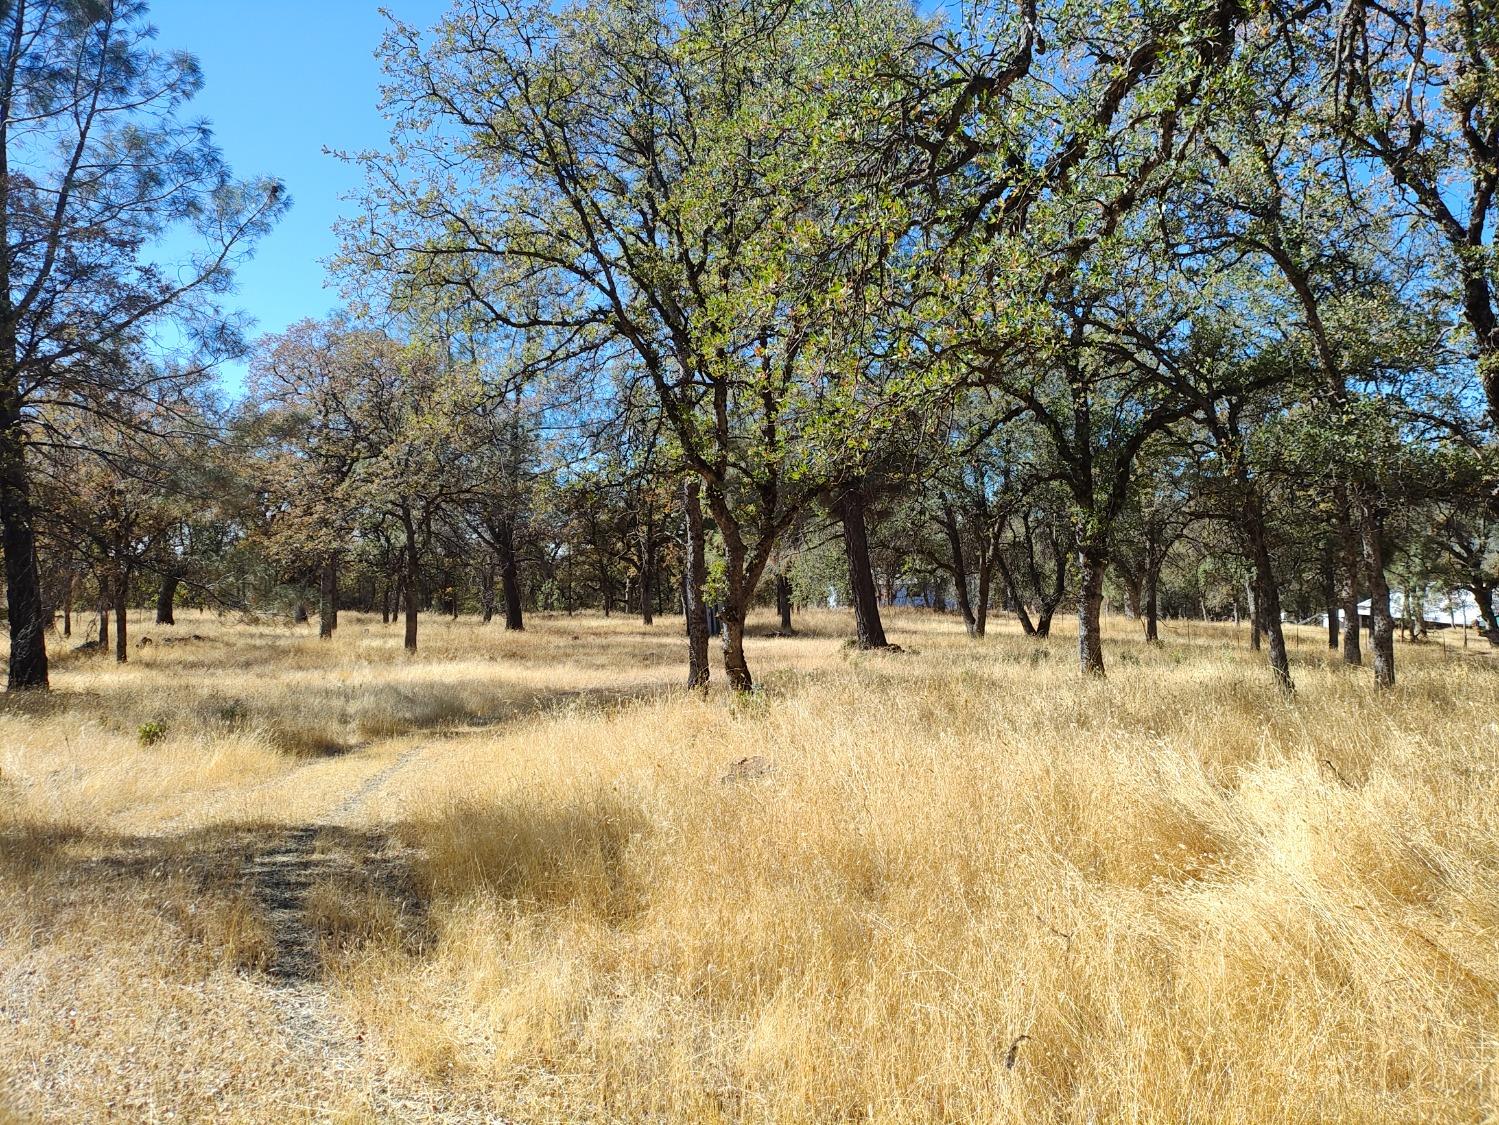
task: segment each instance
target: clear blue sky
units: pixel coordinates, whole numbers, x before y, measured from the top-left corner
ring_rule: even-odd
[[[340,198],[360,184],[358,170],[322,153],[324,146],[352,150],[384,145],[388,131],[377,110],[380,71],[373,54],[386,24],[374,0],[152,0],[149,17],[159,30],[158,46],[192,52],[202,64],[206,85],[190,112],[210,120],[217,141],[237,175],[271,174],[283,180],[294,200],[294,207],[241,273],[235,303],[256,318],[256,332],[276,331],[303,317],[323,315],[338,303],[337,289],[327,288],[323,262],[337,249],[331,227],[343,207]],[[448,7],[447,0],[384,0],[384,5],[402,19],[430,27]],[[240,371],[225,372],[230,387],[240,382]]]

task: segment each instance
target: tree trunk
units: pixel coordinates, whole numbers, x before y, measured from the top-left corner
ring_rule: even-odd
[[[63,637],[72,637],[72,618],[73,598],[76,581],[75,576],[69,571],[65,581],[63,612]]]
[[[995,551],[985,559],[986,565],[991,559],[993,565],[998,569],[1000,574],[1004,599],[1015,614],[1022,628],[1023,633],[1028,637],[1037,637],[1037,631],[1024,600],[1016,586],[1013,575],[1001,552]]]
[[[653,625],[653,581],[656,568],[656,556],[657,550],[655,529],[651,521],[649,517],[640,523],[639,538],[641,565],[639,576],[639,601],[642,624],[647,627]]]
[[[169,572],[161,576],[157,597],[155,621],[158,625],[175,625],[174,612],[175,593],[180,581],[177,575]]]
[[[1107,549],[1100,545],[1079,544],[1078,555],[1081,577],[1078,604],[1079,669],[1086,675],[1104,676],[1105,672],[1101,635],[1101,622],[1104,580],[1107,564]]]
[[[1337,596],[1335,568],[1330,559],[1324,564],[1323,581],[1328,633],[1328,646],[1331,651],[1338,650],[1340,643],[1340,610]]]
[[[332,637],[338,625],[338,560],[336,552],[329,552],[324,559],[320,577],[319,626],[319,637],[324,640]]]
[[[1055,613],[1055,607],[1053,603],[1047,602],[1042,604],[1039,608],[1034,627],[1034,637],[1038,640],[1045,640],[1049,638],[1050,627]],[[1021,606],[1022,612],[1025,607]]]
[[[1375,684],[1382,688],[1393,686],[1395,682],[1394,625],[1390,609],[1390,594],[1385,572],[1385,559],[1383,538],[1384,512],[1374,503],[1362,505],[1359,522],[1362,543],[1365,576],[1370,592],[1371,643],[1373,654]]]
[[[1343,615],[1343,660],[1345,664],[1357,666],[1362,664],[1361,641],[1361,619],[1358,610],[1358,599],[1360,567],[1360,550],[1358,534],[1354,526],[1349,495],[1346,486],[1339,486],[1335,498],[1337,513],[1336,531],[1342,557],[1344,583],[1342,589]]]
[[[848,485],[842,490],[837,506],[843,532],[856,625],[857,645],[861,650],[888,647],[879,612],[878,595],[870,560],[862,483]]]
[[[110,603],[107,589],[101,589],[100,595],[99,612],[98,646],[101,653],[108,650],[110,642]]]
[[[782,634],[789,635],[794,633],[792,617],[791,583],[783,572],[777,574],[775,582],[776,599],[780,622],[780,630]]]
[[[19,406],[12,386],[0,417],[0,549],[4,556],[6,578],[10,649],[8,671],[8,690],[48,689],[49,684],[44,632],[45,625],[41,579],[37,559],[30,486],[26,465]]]
[[[128,659],[128,629],[127,606],[129,583],[129,574],[123,573],[116,576],[111,586],[115,619],[115,655],[117,663],[126,663]]]
[[[753,683],[744,652],[743,644],[745,623],[742,608],[726,606],[720,616],[724,666],[729,686],[737,692],[747,692],[753,689]]]
[[[1257,587],[1257,578],[1246,577],[1245,586],[1247,613],[1250,625],[1250,650],[1257,652],[1262,649],[1262,625],[1260,603]]]
[[[405,571],[403,584],[405,616],[403,646],[408,653],[416,653],[418,644],[418,628],[420,571],[417,553],[415,524],[410,512],[402,509],[403,528],[406,536],[405,551]]]
[[[984,555],[979,558],[977,574],[976,595],[973,607],[974,622],[970,632],[973,637],[982,638],[986,636],[987,620],[992,594],[992,583],[994,564],[992,556]]]
[[[1275,575],[1269,550],[1268,531],[1260,494],[1255,490],[1247,496],[1244,505],[1244,524],[1249,540],[1254,568],[1254,625],[1257,635],[1262,630],[1268,642],[1268,661],[1279,685],[1288,692],[1294,689],[1284,635],[1279,585]]]
[[[1483,633],[1491,646],[1499,647],[1499,618],[1496,614],[1494,603],[1494,586],[1482,585],[1467,588],[1474,598],[1484,625]]]
[[[968,586],[968,571],[959,528],[955,517],[949,508],[945,508],[941,524],[948,543],[951,558],[954,584],[954,596],[969,636],[978,637],[977,621]]]
[[[684,480],[683,493],[686,527],[685,531],[684,608],[689,646],[689,688],[704,688],[709,684],[710,672],[708,653],[708,627],[704,591],[706,580],[705,537],[701,499],[701,482],[693,476]]]
[[[500,569],[501,587],[505,611],[505,627],[507,631],[524,631],[524,621],[518,562],[515,545],[513,524],[507,518],[496,527],[495,533]]]
[[[1148,560],[1143,584],[1144,638],[1147,644],[1156,644],[1160,643],[1158,622],[1159,614],[1159,598],[1158,594],[1160,563]]]
[[[493,620],[495,605],[495,585],[496,569],[493,564],[487,564],[480,575],[479,588],[479,594],[483,624],[488,625]]]

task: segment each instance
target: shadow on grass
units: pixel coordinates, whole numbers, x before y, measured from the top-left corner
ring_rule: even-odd
[[[90,903],[108,911],[110,905],[144,901],[189,932],[202,929],[195,918],[209,903],[243,902],[253,909],[257,939],[241,963],[284,985],[320,978],[329,950],[367,939],[395,941],[414,952],[430,943],[425,897],[419,892],[409,853],[384,833],[323,825],[280,826],[242,825],[210,828],[173,836],[100,835],[76,829],[12,824],[0,830],[0,873],[13,884],[27,888],[36,905]]]

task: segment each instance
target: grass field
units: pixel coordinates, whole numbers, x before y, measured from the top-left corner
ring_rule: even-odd
[[[424,620],[420,657],[403,656],[398,628],[347,614],[335,641],[319,643],[306,629],[187,616],[173,629],[135,624],[130,665],[69,652],[58,659],[50,698],[5,698],[0,721],[0,1119],[51,1120],[670,1122],[1467,1122],[1494,1118],[1499,1077],[1499,663],[1452,640],[1400,648],[1400,684],[1376,695],[1367,672],[1333,663],[1315,629],[1295,638],[1296,699],[1285,703],[1233,628],[1167,623],[1165,644],[1147,649],[1130,621],[1110,620],[1108,681],[1080,680],[1069,634],[1039,644],[1008,631],[975,644],[949,619],[907,610],[888,622],[904,654],[854,654],[842,644],[851,622],[833,613],[804,615],[797,638],[773,638],[761,622],[748,652],[764,690],[743,700],[685,695],[679,623],[537,616],[519,637],[471,621]]]

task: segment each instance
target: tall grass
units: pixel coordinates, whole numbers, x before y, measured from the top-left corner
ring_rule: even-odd
[[[1308,629],[1295,650],[1298,694],[1287,702],[1229,627],[1170,627],[1166,645],[1144,647],[1128,622],[1111,621],[1109,680],[1079,680],[1068,636],[1039,644],[1009,633],[972,643],[947,620],[906,612],[893,620],[904,654],[850,653],[838,616],[809,615],[801,638],[755,640],[749,655],[764,687],[745,700],[676,691],[678,624],[543,618],[518,639],[467,622],[435,624],[424,656],[405,661],[379,626],[359,621],[330,644],[236,626],[212,631],[213,655],[158,648],[127,670],[80,662],[61,676],[66,703],[45,714],[7,713],[0,762],[13,815],[82,832],[260,821],[317,822],[358,786],[379,783],[347,816],[388,827],[415,860],[426,938],[370,893],[321,888],[308,909],[344,935],[326,949],[335,1002],[389,1069],[422,1087],[476,1096],[517,1121],[1473,1121],[1492,1115],[1499,1011],[1499,677],[1479,648],[1403,647],[1400,685],[1377,695],[1365,673],[1340,667]],[[343,753],[318,758],[281,740],[311,722]],[[237,725],[193,720],[225,694],[244,702]],[[168,726],[166,741],[142,748],[130,732],[152,716]]]

